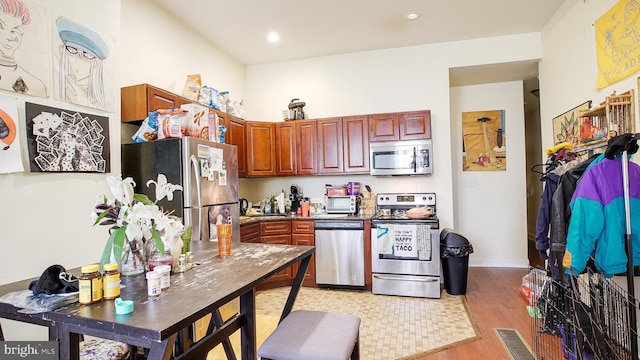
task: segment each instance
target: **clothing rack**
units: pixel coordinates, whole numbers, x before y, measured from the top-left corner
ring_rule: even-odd
[[[626,230],[624,238],[625,242],[625,249],[627,256],[627,291],[629,304],[636,304],[634,299],[635,297],[634,271],[633,256],[633,250],[631,226],[630,211],[629,180],[628,153],[635,142],[637,148],[637,141],[640,137],[640,134],[635,133],[624,146],[621,157],[623,181],[624,202],[625,212],[625,224]],[[637,328],[636,306],[629,306],[628,310],[629,314],[629,327]],[[638,360],[638,342],[636,337],[631,344],[633,359]]]
[[[532,322],[533,346],[538,358],[551,359],[629,359],[638,360],[637,310],[639,302],[635,299],[633,248],[632,238],[629,184],[629,156],[638,150],[637,140],[640,139],[640,134],[624,134],[610,139],[604,157],[609,159],[620,158],[622,169],[622,183],[625,217],[624,246],[627,263],[626,279],[627,285],[626,291],[617,286],[611,278],[607,278],[599,271],[595,272],[595,266],[587,266],[587,273],[579,275],[572,269],[570,276],[564,276],[564,269],[560,266],[562,277],[550,276],[550,268],[543,279],[533,279],[538,284],[544,283],[543,290],[533,298],[538,299],[538,303],[528,309],[533,318]],[[532,272],[528,273],[532,278],[541,277],[539,272]],[[554,353],[549,348],[562,349]],[[561,339],[553,340],[553,336]]]
[[[567,281],[563,282],[551,279],[542,271],[532,270],[530,281],[541,285],[535,306],[527,307],[532,316],[532,349],[536,359],[555,360],[634,360],[638,354],[632,345],[638,341],[638,333],[629,327],[628,309],[636,309],[637,300],[629,301],[628,293],[611,278],[607,278],[587,267],[586,273],[579,275],[573,274],[567,277]]]

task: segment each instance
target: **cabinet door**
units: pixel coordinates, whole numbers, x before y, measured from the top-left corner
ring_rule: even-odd
[[[295,125],[291,122],[275,123],[275,132],[276,164],[276,174],[285,176],[297,174],[296,164],[297,166],[296,155],[296,147],[295,140],[296,142]]]
[[[295,232],[292,236],[292,245],[311,246],[315,246],[315,238],[314,234],[295,234]],[[315,256],[313,254],[304,278],[303,281],[303,286],[316,287],[315,272]],[[299,268],[300,262],[293,265],[293,277],[294,279]]]
[[[261,222],[261,236],[282,235],[291,235],[291,221],[284,220],[282,221],[265,221]]]
[[[431,130],[430,111],[407,112],[398,114],[399,120],[399,124],[400,140],[431,139]]]
[[[147,89],[147,107],[149,112],[158,110],[159,109],[163,109],[180,108],[183,102],[181,101],[179,97],[174,94],[168,92],[154,87],[149,86]]]
[[[170,92],[152,86],[147,84],[141,84],[121,88],[121,122],[143,121],[148,115],[148,113],[159,109],[169,109],[173,107],[178,108],[184,103],[188,103],[188,100]]]
[[[260,243],[260,223],[256,222],[257,223],[253,223],[240,226],[240,238],[241,242]]]
[[[226,138],[226,143],[237,146],[238,166],[238,171],[239,177],[247,177],[246,142],[245,127],[245,121],[230,115],[226,114],[220,117],[221,121],[225,117],[225,125],[227,129]]]
[[[344,173],[369,173],[369,140],[368,117],[364,116],[343,117],[343,136],[344,168]]]
[[[291,245],[291,221],[287,220],[282,221],[264,221],[260,223],[261,239],[261,243],[272,244],[278,244]],[[276,283],[293,279],[293,267],[288,267],[288,268],[273,276],[267,280],[267,283]],[[285,284],[290,284],[290,282],[281,284],[281,286],[285,286]]]
[[[248,176],[276,176],[275,151],[274,147],[275,141],[275,128],[273,123],[261,122],[246,122],[247,140],[247,172]]]
[[[324,174],[329,173],[343,173],[343,137],[342,118],[328,118],[326,119],[317,120],[318,138],[318,173]]]
[[[286,245],[291,245],[291,234],[289,233],[285,235],[277,235],[261,236],[261,243],[269,244]],[[278,273],[269,278],[266,282],[276,282],[284,280],[288,281],[293,279],[293,267],[291,266]]]
[[[297,234],[314,234],[314,221],[306,220],[292,220],[292,233]]]
[[[299,121],[301,120],[295,122],[295,128],[296,160],[297,174],[302,175],[317,174],[317,124],[316,120]]]
[[[400,139],[398,121],[398,113],[390,113],[388,114],[379,114],[369,115],[369,140],[373,142],[376,141],[391,141]]]

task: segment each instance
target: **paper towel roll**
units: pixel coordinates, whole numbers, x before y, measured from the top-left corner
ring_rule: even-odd
[[[280,193],[276,198],[276,199],[278,206],[278,210],[280,214],[284,214],[285,212],[285,204],[284,193]]]

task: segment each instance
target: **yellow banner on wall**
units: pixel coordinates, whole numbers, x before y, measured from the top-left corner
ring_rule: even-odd
[[[640,2],[636,0],[621,0],[595,22],[596,59],[598,70],[596,88],[601,89],[621,80],[640,70]]]

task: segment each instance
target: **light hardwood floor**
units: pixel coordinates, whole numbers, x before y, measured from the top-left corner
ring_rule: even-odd
[[[469,271],[466,298],[469,310],[481,333],[481,339],[470,343],[420,358],[420,360],[487,359],[498,360],[510,358],[493,328],[502,328],[517,329],[531,348],[531,320],[525,308],[528,303],[519,293],[519,287],[523,276],[527,273],[529,269],[497,268],[482,268],[470,267]]]

